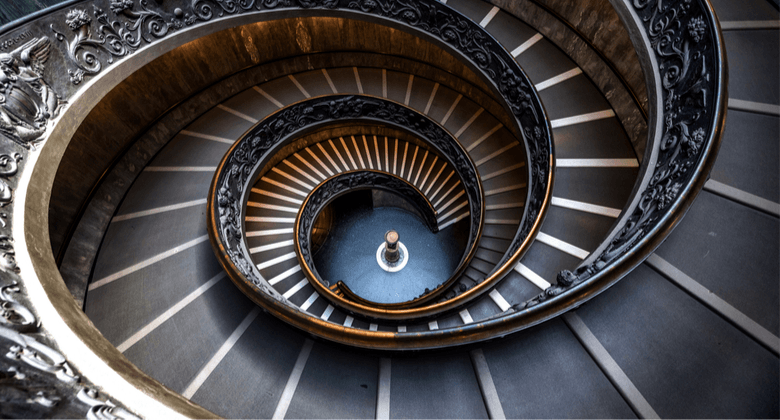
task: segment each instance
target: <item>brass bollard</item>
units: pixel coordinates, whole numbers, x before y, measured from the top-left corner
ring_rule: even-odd
[[[400,257],[400,253],[398,247],[399,239],[399,234],[393,230],[389,230],[385,235],[385,258],[388,262],[393,263],[398,261]]]

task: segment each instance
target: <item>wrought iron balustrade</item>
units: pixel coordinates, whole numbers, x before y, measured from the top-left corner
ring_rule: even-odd
[[[133,417],[133,413],[150,417],[214,417],[146,376],[100,336],[69,295],[51,255],[46,218],[53,174],[75,127],[100,99],[100,94],[119,82],[108,76],[134,70],[156,56],[219,27],[218,22],[241,18],[243,23],[270,11],[372,19],[397,25],[436,40],[461,55],[491,83],[513,115],[527,143],[531,184],[517,250],[533,238],[542,218],[552,183],[552,134],[535,90],[509,54],[478,25],[437,1],[347,0],[252,1],[228,2],[205,0],[164,2],[99,0],[66,2],[27,19],[0,28],[0,107],[0,309],[0,363],[8,385],[19,391],[19,404],[5,407],[44,415]],[[560,274],[557,284],[526,304],[501,317],[454,331],[443,330],[414,335],[397,334],[394,345],[409,348],[434,347],[445,339],[457,345],[459,336],[470,341],[484,340],[532,326],[583,303],[619,280],[652,252],[681,219],[706,180],[715,159],[725,119],[727,72],[722,38],[711,5],[705,0],[614,0],[614,4],[633,38],[648,81],[651,110],[647,151],[635,192],[613,231],[581,267]],[[517,252],[505,254],[503,267],[516,260]],[[371,347],[371,336],[354,344]]]

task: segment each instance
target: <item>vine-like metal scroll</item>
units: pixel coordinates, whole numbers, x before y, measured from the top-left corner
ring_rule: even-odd
[[[718,39],[708,10],[702,4],[690,0],[666,1],[644,1],[634,0],[633,6],[643,23],[658,63],[663,95],[662,135],[655,143],[659,151],[649,184],[633,201],[631,214],[623,227],[594,261],[573,271],[565,270],[558,274],[557,283],[538,296],[525,303],[525,307],[532,307],[562,293],[609,269],[611,264],[631,251],[669,215],[674,202],[681,199],[680,194],[693,181],[698,169],[702,166],[704,153],[716,146],[718,140],[715,131],[717,127],[718,105],[716,99],[721,63],[718,59]]]

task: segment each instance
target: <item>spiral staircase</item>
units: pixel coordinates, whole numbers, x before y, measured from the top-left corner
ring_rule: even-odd
[[[588,2],[448,0],[444,2],[363,1],[349,2],[117,2],[67,1],[5,25],[0,32],[4,78],[2,174],[3,237],[1,350],[0,413],[8,417],[443,418],[651,418],[777,418],[780,414],[780,267],[780,81],[780,13],[768,1]],[[324,223],[328,200],[317,196],[342,179],[342,193],[363,187],[376,191],[384,178],[404,187],[422,204],[416,212],[393,194],[393,203],[427,221],[432,232],[464,245],[454,258],[457,268],[418,288],[410,302],[378,303],[357,296],[347,280],[336,284],[308,242],[348,256],[346,273],[371,264],[382,237],[360,258],[364,238],[336,239],[334,232],[354,222],[337,214]],[[45,113],[43,134],[23,134],[12,90],[32,95]],[[507,56],[514,62],[499,73],[482,63],[481,47],[492,42],[503,49],[488,52],[492,65]],[[444,28],[450,15],[462,20],[458,45]],[[410,261],[437,253],[409,245]],[[429,6],[440,29],[422,25]],[[609,49],[631,38],[634,50]]]

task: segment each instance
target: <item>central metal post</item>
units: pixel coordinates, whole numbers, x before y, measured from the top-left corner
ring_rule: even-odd
[[[387,261],[392,263],[397,262],[400,257],[400,254],[398,246],[399,240],[399,234],[393,230],[389,230],[385,235],[385,258]]]
[[[394,230],[389,230],[384,236],[384,242],[378,248],[376,254],[377,262],[382,269],[389,272],[397,272],[404,268],[408,262],[409,258],[408,251],[404,244],[400,240],[400,235]]]

